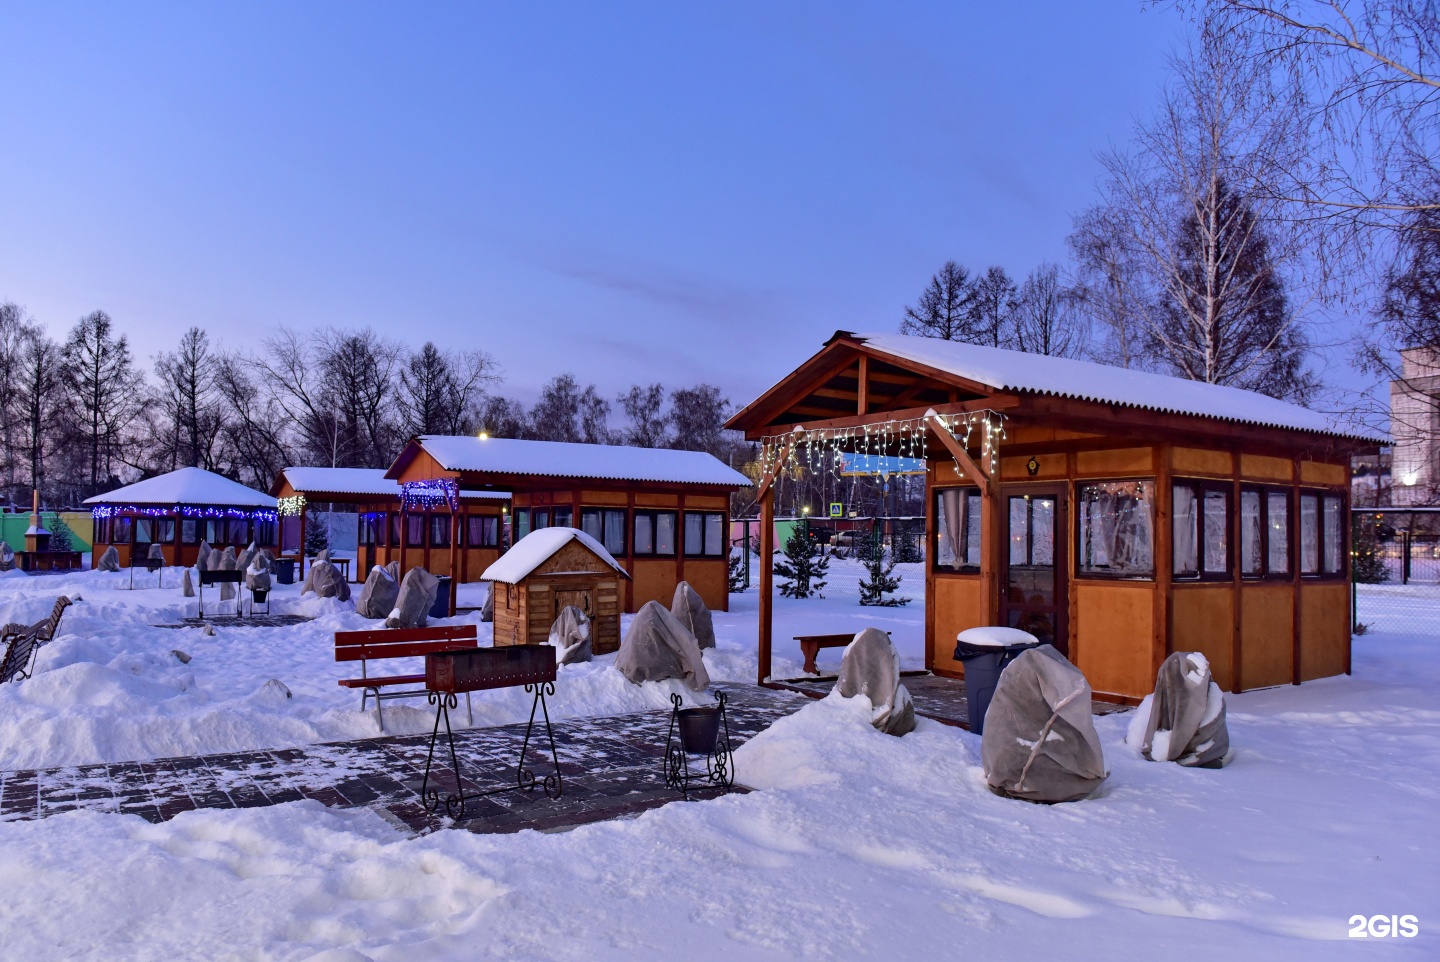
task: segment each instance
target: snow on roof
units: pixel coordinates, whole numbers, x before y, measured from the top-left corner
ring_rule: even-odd
[[[577,540],[628,579],[628,573],[601,544],[589,535],[578,529],[570,527],[548,527],[533,531],[517,542],[481,574],[480,580],[513,584],[517,584],[572,540]]]
[[[195,467],[186,467],[86,499],[85,504],[105,504],[229,506],[253,508],[276,508],[275,498],[217,474]]]
[[[916,363],[920,363],[999,390],[1036,393],[1223,420],[1374,440],[1345,428],[1322,413],[1247,390],[1089,362],[916,336],[883,333],[850,335],[873,350]]]
[[[401,494],[401,483],[385,477],[386,469],[314,467],[287,467],[282,472],[282,476],[297,493],[371,495],[381,498],[399,498]],[[460,491],[461,500],[510,500],[510,492],[490,490]]]
[[[752,481],[706,452],[643,448],[625,446],[476,437],[427,435],[418,438],[419,445],[446,470],[566,477],[734,486],[749,486]]]

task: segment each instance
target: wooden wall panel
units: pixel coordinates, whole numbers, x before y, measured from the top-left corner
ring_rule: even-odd
[[[678,504],[678,496],[673,494],[661,494],[645,492],[636,492],[634,496],[634,504],[639,507],[660,507],[675,508]]]
[[[1240,460],[1240,471],[1243,479],[1274,480],[1289,482],[1293,480],[1293,463],[1290,459],[1247,454],[1242,454]]]
[[[933,636],[930,640],[932,664],[938,671],[956,674],[962,673],[962,665],[953,657],[956,637],[960,631],[986,624],[982,592],[982,582],[979,576],[937,575],[934,579],[934,620]]]
[[[1231,456],[1229,452],[1222,451],[1177,447],[1172,450],[1172,463],[1173,473],[1178,476],[1197,475],[1202,476],[1231,477]]]
[[[1301,664],[1302,680],[1306,681],[1345,673],[1349,661],[1350,633],[1350,587],[1347,582],[1317,584],[1303,584],[1301,591]]]
[[[1214,680],[1227,692],[1233,690],[1233,586],[1229,584],[1205,585],[1176,585],[1172,598],[1172,614],[1171,651],[1195,651],[1204,654],[1210,664]]]
[[[1348,484],[1348,472],[1346,467],[1342,465],[1317,462],[1301,462],[1300,470],[1302,483],[1342,486]]]
[[[631,613],[637,611],[650,600],[658,601],[668,609],[673,599],[673,595],[677,582],[675,561],[671,559],[635,558],[633,564],[632,577],[634,581],[632,595]]]
[[[1293,656],[1293,587],[1288,583],[1271,585],[1245,585],[1241,586],[1242,598],[1241,631],[1242,682],[1246,690],[1291,683],[1292,678]]]
[[[1148,447],[1076,452],[1076,474],[1083,477],[1121,477],[1152,474],[1154,470],[1153,450]]]
[[[696,510],[722,511],[728,509],[729,499],[724,496],[717,496],[691,495],[687,494],[685,504],[687,509]]]
[[[685,579],[700,596],[703,602],[713,611],[728,611],[728,566],[725,559],[705,559],[687,558],[685,566]],[[671,599],[662,599],[662,603],[669,604],[673,597],[673,586],[671,592]]]
[[[1070,629],[1078,642],[1078,666],[1096,692],[1138,698],[1153,690],[1152,654],[1154,605],[1152,584],[1107,583],[1093,581],[1072,583],[1072,589],[1076,594],[1076,618]]]
[[[600,491],[582,490],[580,497],[582,505],[590,505],[623,506],[627,504],[628,495],[624,492],[610,490]]]
[[[1003,480],[1026,480],[1032,477],[1037,480],[1048,479],[1062,479],[1066,477],[1067,459],[1064,453],[1058,454],[1042,454],[1034,456],[1039,465],[1037,473],[1031,476],[1027,468],[1030,456],[1001,457],[1001,474]]]

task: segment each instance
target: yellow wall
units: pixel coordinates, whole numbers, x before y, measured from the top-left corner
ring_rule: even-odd
[[[1152,691],[1155,676],[1153,659],[1154,585],[1080,581],[1071,584],[1075,596],[1075,617],[1071,625],[1072,651],[1078,659],[1077,665],[1089,681],[1094,691],[1139,698]]]
[[[935,575],[934,580],[934,606],[933,621],[934,629],[931,654],[933,666],[938,670],[959,673],[962,669],[961,663],[953,658],[956,636],[964,630],[986,624],[981,589],[982,583],[979,576],[947,575]]]

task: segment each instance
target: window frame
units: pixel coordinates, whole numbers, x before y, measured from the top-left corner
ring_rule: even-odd
[[[1241,503],[1246,493],[1258,493],[1260,510],[1259,529],[1261,537],[1260,552],[1262,571],[1258,573],[1244,573],[1240,555],[1243,550],[1243,518],[1240,519],[1241,542],[1236,551],[1236,569],[1242,581],[1256,582],[1269,581],[1276,582],[1293,580],[1298,566],[1298,503],[1292,486],[1241,482]],[[1287,521],[1286,532],[1287,570],[1273,573],[1270,568],[1270,503],[1272,494],[1284,495],[1286,503]]]
[[[983,495],[979,488],[973,485],[948,485],[933,489],[933,494],[931,510],[935,529],[929,546],[931,570],[938,574],[957,575],[979,575],[983,567],[983,559],[973,563],[967,562],[959,566],[941,565],[940,560],[940,547],[942,532],[940,522],[940,499],[946,490],[961,490],[961,531],[965,533],[968,545],[971,498],[979,500],[979,510],[983,520]]]
[[[111,529],[110,533],[113,540],[109,544],[128,545],[133,543],[134,525],[134,517],[129,515],[120,515],[111,517]],[[124,532],[123,540],[119,538],[122,527]]]
[[[179,522],[182,545],[199,545],[201,538],[201,524],[198,518],[181,518]]]
[[[1158,534],[1160,486],[1158,479],[1153,476],[1136,476],[1132,477],[1101,477],[1077,479],[1072,482],[1071,491],[1074,501],[1072,531],[1074,539],[1074,560],[1070,563],[1074,573],[1074,580],[1093,580],[1119,582],[1143,582],[1156,583],[1158,579]],[[1148,573],[1141,574],[1087,569],[1082,567],[1085,548],[1084,532],[1086,512],[1083,491],[1086,487],[1111,484],[1147,483],[1151,485],[1151,494],[1150,543],[1151,565]]]
[[[464,546],[468,548],[497,548],[499,543],[500,516],[481,514],[467,514],[465,518],[465,539]],[[473,527],[478,524],[480,533],[479,539],[472,539]]]
[[[1171,506],[1171,579],[1179,583],[1225,582],[1233,581],[1238,564],[1238,554],[1233,543],[1235,532],[1236,510],[1234,503],[1234,481],[1186,477],[1172,479]],[[1187,486],[1194,492],[1199,509],[1197,519],[1196,574],[1179,574],[1175,563],[1176,527],[1179,518],[1173,489]],[[1206,570],[1205,537],[1205,496],[1213,492],[1221,493],[1225,499],[1226,564],[1223,572]]]
[[[586,532],[587,515],[594,516],[598,515],[600,537],[596,538],[612,555],[617,557],[627,555],[632,535],[630,513],[626,508],[613,506],[597,505],[582,505],[579,512],[580,518],[579,529]],[[612,549],[605,541],[606,522],[608,514],[619,514],[622,520],[620,531],[621,537],[621,545],[619,550]]]
[[[428,512],[426,516],[426,534],[428,547],[437,548],[449,548],[451,543],[452,528],[450,515],[442,512]]]
[[[631,527],[632,542],[633,548],[630,556],[649,558],[674,558],[679,556],[676,543],[670,552],[661,552],[655,549],[658,543],[658,516],[669,515],[672,520],[672,541],[679,542],[684,534],[679,529],[678,509],[636,509],[632,512]],[[652,549],[644,552],[638,550],[639,539],[633,535],[635,526],[641,517],[649,519]]]
[[[1316,500],[1316,530],[1318,570],[1312,573],[1299,571],[1301,579],[1308,582],[1347,580],[1349,576],[1348,563],[1351,533],[1348,525],[1349,511],[1345,490],[1336,488],[1301,487],[1295,499],[1296,524],[1294,537],[1295,553],[1299,556],[1301,543],[1300,516],[1299,505],[1302,498],[1312,495]],[[1329,559],[1325,547],[1326,502],[1333,497],[1339,500],[1337,511],[1340,517],[1338,550],[1340,563],[1337,571],[1326,571],[1326,563]]]
[[[408,512],[403,515],[404,522],[401,533],[404,540],[403,547],[408,548],[424,548],[429,528],[428,513],[422,512]]]
[[[726,557],[725,546],[726,541],[725,530],[725,511],[703,510],[685,510],[680,521],[680,530],[681,550],[685,558],[702,559],[708,558],[712,559]],[[691,515],[700,518],[700,535],[701,547],[699,551],[691,551],[686,525]],[[708,527],[707,520],[715,517],[720,518],[720,542],[716,551],[710,551],[707,534]]]

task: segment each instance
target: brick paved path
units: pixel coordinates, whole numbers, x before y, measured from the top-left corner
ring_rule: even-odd
[[[332,806],[374,808],[393,822],[419,834],[443,826],[447,820],[426,812],[418,797],[429,738],[428,734],[375,738],[286,749],[0,773],[0,820],[33,819],[75,809],[131,813],[158,823],[190,809],[255,807],[311,798]],[[533,792],[510,792],[467,803],[467,818],[458,825],[479,832],[510,832],[528,828],[551,830],[638,813],[678,799],[678,793],[665,789],[661,768],[670,712],[653,711],[608,717],[567,719],[553,725],[565,788],[560,800],[548,800],[538,786]],[[522,724],[457,731],[455,747],[471,790],[511,785],[526,726]],[[726,684],[728,722],[736,746],[808,701],[802,694]],[[537,757],[533,737],[526,765],[540,778],[553,769],[542,727],[535,732],[546,753]],[[437,774],[443,791],[454,785],[447,761]],[[713,797],[719,790],[702,790],[691,797]]]

